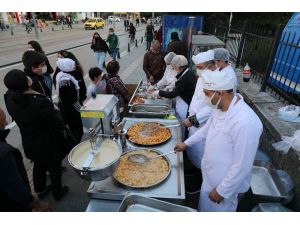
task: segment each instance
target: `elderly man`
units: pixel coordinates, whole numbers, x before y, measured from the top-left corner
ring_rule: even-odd
[[[214,50],[214,58],[216,66],[219,68],[219,71],[222,71],[232,76],[234,81],[234,87],[233,89],[236,94],[238,82],[236,75],[230,63],[229,62],[230,54],[228,50],[224,48],[217,48],[215,49]]]
[[[26,171],[24,166],[23,161],[22,155],[19,150],[6,143],[6,138],[9,133],[9,130],[5,130],[5,126],[7,125],[6,116],[3,110],[0,107],[0,200],[1,198],[0,207],[0,212],[9,212],[36,211],[50,211],[49,204],[41,202],[31,194],[30,186],[28,180]]]
[[[246,192],[249,188],[251,183],[251,175],[252,167],[263,128],[261,121],[251,108],[245,103],[242,96],[233,92],[234,84],[232,76],[220,71],[207,71],[202,74],[202,83],[205,96],[205,100],[210,107],[214,109],[211,116],[205,125],[183,143],[180,143],[175,146],[175,151],[182,151],[200,141],[205,141],[205,148],[201,166],[202,171],[203,181],[201,188],[198,211],[236,211],[238,201],[237,200],[238,194]]]
[[[182,124],[186,127],[189,127],[189,137],[191,137],[200,127],[204,126],[206,122],[212,113],[212,109],[206,104],[205,100],[205,96],[203,92],[202,79],[202,73],[208,70],[211,71],[217,70],[214,61],[214,52],[211,50],[207,50],[209,51],[199,53],[198,55],[192,57],[192,61],[193,61],[197,68],[197,74],[199,77],[197,81],[196,87],[189,109],[189,117],[184,120]],[[205,142],[199,142],[192,146],[188,148],[187,154],[190,160],[193,164],[195,166],[199,169],[201,169],[201,163],[204,150]]]
[[[166,65],[165,66],[164,58],[164,54],[161,50],[159,41],[153,41],[151,45],[151,48],[149,52],[145,53],[144,58],[143,64],[143,68],[146,74],[147,80],[152,83],[150,84],[155,84],[163,77]]]

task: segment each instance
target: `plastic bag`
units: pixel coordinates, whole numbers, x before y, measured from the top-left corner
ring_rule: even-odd
[[[278,114],[279,119],[290,122],[300,122],[300,108],[299,106],[291,105],[287,105],[289,106],[281,107],[279,110],[279,116]]]
[[[289,203],[293,200],[294,196],[294,183],[289,174],[282,170],[276,170],[276,172],[280,179],[282,183],[287,195],[285,199],[282,202],[283,205],[285,205]]]
[[[300,152],[300,130],[296,130],[298,131],[295,131],[294,136],[290,137],[286,136],[282,136],[282,141],[272,144],[275,149],[281,151],[286,154],[287,154],[290,147],[293,147],[293,149],[299,152]]]

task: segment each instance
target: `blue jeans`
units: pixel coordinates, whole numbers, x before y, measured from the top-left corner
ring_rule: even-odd
[[[117,48],[111,48],[110,50],[112,58],[114,59],[112,60],[116,60],[116,57],[118,52]]]
[[[105,61],[105,58],[106,56],[104,52],[95,52],[96,56],[96,61],[97,59],[98,66],[102,71],[104,70],[104,66],[103,65]]]

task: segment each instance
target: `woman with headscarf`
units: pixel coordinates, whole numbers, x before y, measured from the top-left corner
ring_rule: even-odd
[[[74,135],[78,143],[80,142],[83,134],[83,127],[81,118],[80,113],[80,109],[82,105],[80,102],[79,91],[80,88],[78,82],[70,73],[76,69],[75,61],[71,59],[67,58],[63,58],[57,60],[57,67],[61,70],[56,76],[56,89],[58,96],[59,100],[58,105],[63,117],[64,121],[68,126],[70,130]]]
[[[168,91],[172,91],[173,90],[175,86],[176,78],[177,73],[171,65],[172,58],[173,59],[176,55],[176,54],[172,52],[169,52],[164,58],[164,60],[166,64],[166,68],[163,76],[161,80],[156,84],[156,88],[160,90]],[[150,86],[148,90],[154,89],[153,88],[153,86]]]
[[[182,121],[187,117],[188,109],[192,99],[196,85],[196,78],[194,74],[188,67],[188,62],[186,58],[184,56],[180,55],[176,55],[173,59],[171,63],[172,66],[177,73],[176,78],[175,86],[173,90],[171,91],[165,91],[161,90],[152,92],[154,96],[158,95],[162,97],[174,99],[172,98],[176,98],[176,113],[181,122]]]
[[[79,100],[80,104],[83,104],[84,101],[87,97],[87,90],[84,79],[84,73],[81,65],[79,61],[74,54],[68,51],[62,50],[57,53],[58,58],[69,58],[75,61],[75,67],[76,67],[74,71],[69,72],[69,74],[73,76],[78,82],[79,88],[79,95],[80,99]],[[57,67],[53,76],[53,82],[55,89],[56,87],[56,77],[57,75],[60,71],[61,70]]]
[[[61,147],[61,138],[60,134],[63,124],[55,112],[53,104],[48,97],[31,89],[32,81],[23,71],[15,69],[7,73],[4,79],[4,83],[8,90],[4,97],[7,110],[20,129],[20,130],[24,152],[26,157],[34,163],[33,170],[33,179],[34,189],[40,198],[44,196],[49,191],[49,187],[46,187],[46,171],[50,171],[51,187],[54,199],[58,201],[68,192],[68,186],[62,187],[61,178],[61,163],[63,150]]]

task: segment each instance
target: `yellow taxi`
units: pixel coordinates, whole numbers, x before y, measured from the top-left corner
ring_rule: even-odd
[[[92,19],[88,19],[84,24],[84,28],[87,29],[95,29],[95,30],[99,28],[103,28],[105,24],[103,19],[101,18],[90,18]]]

